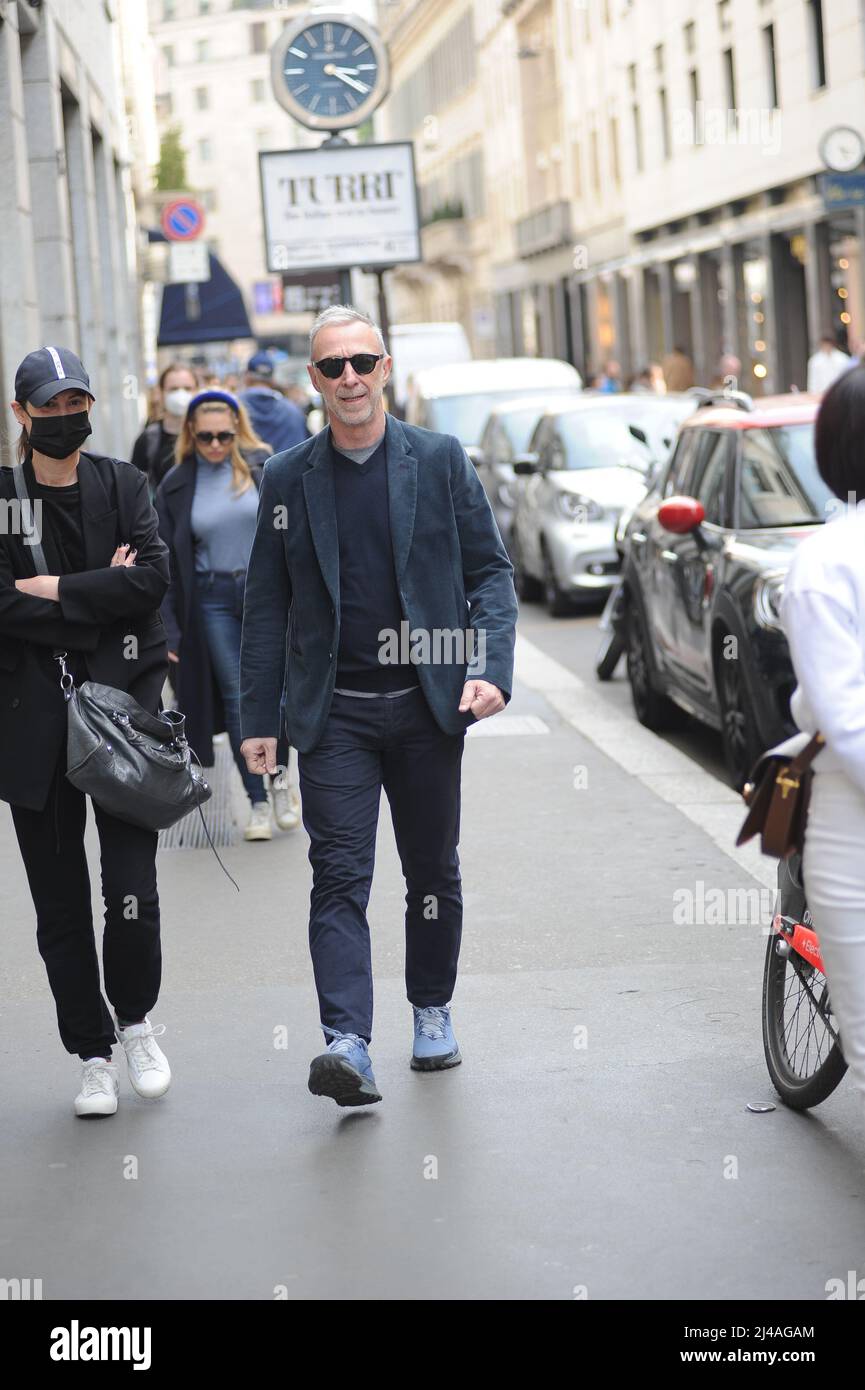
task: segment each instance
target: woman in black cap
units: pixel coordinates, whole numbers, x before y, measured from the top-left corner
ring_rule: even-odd
[[[167,474],[156,495],[161,534],[170,549],[171,584],[163,606],[177,699],[187,718],[186,735],[203,766],[213,765],[213,736],[225,728],[250,805],[244,836],[247,841],[271,840],[273,831],[265,779],[249,772],[240,753],[239,686],[240,644],[246,572],[256,526],[259,483],[270,449],[254,432],[243,404],[223,389],[207,389],[191,399],[177,445],[178,465]],[[299,800],[288,773],[288,749],[281,747],[283,768],[272,783],[274,816],[281,829],[292,829],[300,823]]]
[[[106,992],[115,1012],[113,1017],[101,993],[84,838],[87,798],[66,780],[66,711],[53,652],[63,650],[76,683],[88,679],[127,691],[149,712],[157,713],[167,668],[166,641],[159,606],[168,584],[168,557],[149,498],[146,477],[129,463],[80,450],[91,431],[89,418],[94,399],[82,361],[68,349],[46,346],[28,354],[17,370],[12,410],[22,430],[17,451],[29,505],[19,503],[13,469],[0,469],[0,495],[19,522],[0,533],[0,799],[8,801],[36,912],[38,948],[46,964],[64,1047],[82,1058],[84,1074],[74,1110],[78,1116],[111,1115],[117,1110],[117,1075],[110,1056],[118,1039],[125,1050],[131,1084],[139,1095],[155,1099],[169,1089],[170,1071],[146,1014],[156,1003],[161,976],[160,925],[155,864],[157,835],[93,808],[99,836],[105,920],[102,954]],[[49,574],[35,573],[33,534],[41,542]]]

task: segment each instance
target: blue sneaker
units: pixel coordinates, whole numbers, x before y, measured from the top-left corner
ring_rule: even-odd
[[[417,1070],[432,1070],[449,1068],[460,1064],[462,1059],[453,1032],[450,1015],[450,1006],[432,1006],[421,1008],[412,1005],[414,1014],[414,1043],[410,1067]]]
[[[332,1097],[339,1106],[359,1106],[379,1102],[382,1098],[376,1086],[366,1041],[354,1033],[343,1033],[322,1026],[326,1034],[332,1034],[333,1038],[326,1051],[313,1059],[310,1068],[308,1087],[312,1094]]]

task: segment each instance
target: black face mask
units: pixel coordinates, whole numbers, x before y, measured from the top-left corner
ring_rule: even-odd
[[[72,414],[40,417],[29,416],[31,423],[29,435],[29,442],[32,449],[49,457],[60,460],[72,456],[92,432],[87,409]]]

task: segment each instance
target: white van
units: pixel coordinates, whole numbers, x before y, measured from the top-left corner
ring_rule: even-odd
[[[457,322],[439,322],[435,323],[412,323],[390,326],[388,347],[393,358],[392,378],[394,398],[398,409],[404,413],[407,409],[411,391],[410,378],[414,378],[419,370],[438,365],[455,365],[470,361],[473,355],[463,326]]]
[[[489,415],[504,404],[540,394],[551,401],[570,395],[582,388],[582,379],[574,366],[561,360],[540,358],[502,358],[471,361],[457,367],[446,366],[430,367],[417,373],[407,415],[408,422],[439,432],[454,435],[463,443],[471,457],[475,457],[480,438]]]

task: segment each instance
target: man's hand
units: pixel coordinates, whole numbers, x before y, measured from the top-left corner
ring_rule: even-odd
[[[465,683],[459,706],[459,712],[464,713],[470,710],[478,720],[488,717],[501,711],[505,706],[505,700],[499,688],[489,682],[473,679]]]
[[[52,576],[39,575],[31,578],[15,580],[16,589],[32,596],[59,602],[59,576]]]
[[[265,772],[274,776],[277,772],[276,754],[277,746],[277,738],[246,738],[241,744],[241,753],[245,760],[249,772],[254,775],[263,775]]]

